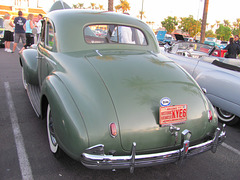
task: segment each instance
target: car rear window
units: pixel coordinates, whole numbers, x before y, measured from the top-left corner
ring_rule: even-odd
[[[115,25],[89,25],[84,28],[84,37],[86,42],[90,44],[102,44],[115,43],[122,44],[139,45],[143,46],[147,45],[147,42],[146,37],[142,31],[141,30],[134,27],[129,26]]]

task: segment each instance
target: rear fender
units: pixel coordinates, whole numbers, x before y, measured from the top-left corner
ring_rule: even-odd
[[[20,66],[21,65],[23,69],[26,82],[33,85],[38,85],[38,67],[37,50],[35,49],[25,49],[20,55],[20,59],[19,57],[20,62]]]
[[[58,77],[54,75],[49,75],[44,81],[42,87],[42,91],[43,97],[47,98],[42,98],[41,103],[42,105],[46,104],[43,99],[47,99],[48,103],[50,104],[51,108],[52,115],[54,119],[54,124],[53,124],[55,132],[56,138],[60,147],[71,157],[75,159],[80,159],[81,154],[88,146],[88,136],[86,128],[82,116],[70,94],[65,86],[62,82]],[[42,107],[42,114],[46,114],[43,111],[47,108]]]

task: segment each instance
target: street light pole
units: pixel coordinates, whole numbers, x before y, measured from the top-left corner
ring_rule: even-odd
[[[200,42],[203,43],[204,43],[205,38],[206,24],[207,20],[207,16],[208,10],[209,0],[205,0],[204,7],[203,16],[202,20],[201,33],[201,37]]]

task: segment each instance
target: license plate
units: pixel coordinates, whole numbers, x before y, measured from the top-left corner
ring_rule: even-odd
[[[159,114],[159,122],[161,126],[166,126],[172,124],[180,124],[185,123],[185,122],[187,119],[187,105],[185,104],[181,105],[169,106],[164,107],[160,107]]]

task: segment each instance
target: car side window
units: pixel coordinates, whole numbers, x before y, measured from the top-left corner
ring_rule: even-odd
[[[45,39],[45,20],[42,20],[42,24],[40,38],[40,42],[43,46],[44,45]]]
[[[113,43],[124,44],[139,45],[143,46],[147,45],[147,42],[146,37],[143,32],[139,29],[134,27],[129,26],[113,25],[91,25],[84,28],[84,37],[86,42],[90,44],[102,44]]]
[[[55,41],[54,34],[54,30],[53,25],[49,22],[47,22],[46,35],[46,46],[51,49],[52,48],[53,48]]]

